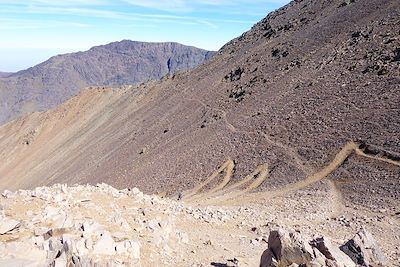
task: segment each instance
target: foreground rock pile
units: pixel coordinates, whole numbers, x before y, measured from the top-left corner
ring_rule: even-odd
[[[68,188],[63,185],[59,185],[52,188],[38,188],[32,191],[19,191],[15,193],[6,191],[1,195],[7,199],[23,202],[17,208],[23,209],[28,220],[19,221],[12,219],[3,205],[0,215],[0,234],[3,235],[0,245],[0,266],[92,266],[98,263],[105,266],[128,263],[133,264],[140,260],[140,243],[131,235],[126,232],[134,232],[125,220],[117,212],[108,214],[107,220],[119,226],[124,232],[110,232],[105,225],[101,224],[93,218],[88,218],[86,211],[90,211],[101,214],[101,207],[93,205],[89,197],[91,191],[95,191],[111,193],[114,198],[139,195],[139,191],[120,192],[103,184],[97,187],[83,186]],[[42,204],[38,211],[33,207]],[[142,201],[152,201],[143,196]],[[75,208],[80,209],[76,213]]]
[[[298,199],[296,207],[285,199],[270,200],[269,205],[252,203],[235,206],[193,206],[188,203],[146,195],[135,188],[131,189],[118,190],[106,184],[99,184],[95,186],[88,185],[40,187],[33,190],[5,191],[0,195],[0,266],[161,266],[255,266],[259,266],[262,253],[262,266],[273,266],[279,262],[283,266],[343,266],[384,266],[385,259],[371,235],[365,229],[350,240],[342,237],[357,232],[350,226],[343,226],[334,220],[318,222],[314,219],[299,220],[295,218],[315,213],[315,218],[327,216],[325,204],[318,199],[319,193]],[[305,210],[301,209],[301,203],[311,203],[318,200],[321,205],[308,205]],[[331,243],[327,238],[315,238],[315,236],[325,236],[325,231],[329,231],[328,237],[335,236]],[[396,251],[388,253],[395,262]],[[367,227],[375,229],[375,225],[370,223]],[[308,239],[300,238],[299,232]],[[303,240],[314,240],[309,243]]]
[[[145,195],[136,188],[132,189],[118,190],[105,184],[100,184],[96,186],[76,186],[56,185],[52,187],[40,187],[33,190],[20,190],[16,192],[4,191],[0,199],[0,266],[156,266],[160,261],[169,266],[173,265],[180,261],[185,262],[185,253],[196,254],[196,250],[189,243],[188,233],[178,228],[191,228],[190,220],[195,221],[199,224],[210,224],[219,225],[235,217],[234,212],[211,207],[203,208],[194,208],[175,201],[164,199],[154,196]],[[211,242],[204,241],[204,246],[212,247]],[[180,259],[176,259],[176,253],[181,253]],[[181,227],[176,226],[177,220]],[[180,248],[187,248],[187,252]]]

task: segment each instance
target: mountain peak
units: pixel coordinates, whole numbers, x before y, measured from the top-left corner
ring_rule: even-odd
[[[0,80],[0,98],[4,104],[0,116],[0,124],[29,112],[45,110],[53,107],[61,103],[76,93],[84,87],[94,85],[117,86],[125,84],[132,84],[159,79],[169,73],[173,73],[178,70],[190,69],[202,63],[215,53],[200,49],[186,46],[176,43],[149,43],[124,40],[105,45],[93,47],[88,51],[55,56],[44,62],[28,69],[17,73],[10,77],[6,76]]]

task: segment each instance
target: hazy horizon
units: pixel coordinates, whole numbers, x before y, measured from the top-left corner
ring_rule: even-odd
[[[211,1],[205,0],[187,1],[183,0],[165,1],[121,0],[116,1],[104,0],[86,0],[82,1],[70,0],[60,2],[46,0],[20,1],[0,0],[0,32],[2,39],[0,46],[0,72],[14,72],[28,68],[42,62],[55,55],[88,50],[92,47],[126,39],[137,41],[154,42],[176,42],[209,50],[217,50],[228,41],[238,36],[272,11],[289,2],[288,0],[251,1],[235,0],[228,1],[224,0]]]

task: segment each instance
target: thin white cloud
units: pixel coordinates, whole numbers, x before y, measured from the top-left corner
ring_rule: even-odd
[[[47,0],[0,0],[0,19],[0,29],[5,30],[28,29],[43,29],[61,27],[81,28],[91,26],[91,22],[86,20],[82,24],[80,17],[89,18],[99,18],[109,20],[113,23],[119,23],[131,21],[137,21],[141,24],[152,25],[156,27],[163,23],[167,23],[185,25],[200,25],[214,29],[220,28],[222,23],[249,24],[255,23],[258,19],[250,20],[242,19],[246,13],[250,19],[254,14],[255,10],[260,11],[260,9],[254,8],[266,2],[283,4],[290,0],[250,0],[246,1],[242,0],[194,0],[190,1],[186,0],[65,0],[61,1]],[[127,12],[121,11],[114,7],[126,4],[160,10],[159,14],[148,14]],[[16,19],[12,20],[13,16],[9,17],[10,14],[21,15],[33,15],[37,14],[50,15],[60,15],[60,21],[49,20],[44,16],[27,19]],[[193,11],[200,11],[198,10],[211,12],[215,14],[231,14],[227,17],[222,17],[211,16],[207,18],[189,15]],[[251,6],[253,9],[248,10],[242,6]],[[62,21],[61,16],[66,16],[63,18],[69,22]],[[240,19],[235,19],[238,15],[242,16]],[[169,11],[168,14],[161,11]],[[257,18],[261,15],[257,13]],[[95,21],[92,26],[96,26]]]
[[[61,1],[47,0],[14,0],[16,1],[8,0],[0,0],[0,5],[10,5],[27,6],[31,5],[48,6],[94,6],[107,5],[112,3],[112,1],[106,0],[65,0]]]
[[[54,0],[0,0],[0,15],[9,13],[20,14],[48,14],[78,16],[137,21],[142,21],[158,23],[164,22],[168,23],[172,22],[184,24],[203,25],[213,28],[218,28],[217,23],[236,23],[249,24],[257,22],[252,20],[234,19],[238,16],[258,17],[263,15],[257,7],[262,4],[269,3],[286,3],[290,0],[247,0],[249,1],[240,0],[151,0],[74,0],[52,1]],[[170,12],[166,14],[143,14],[118,11],[113,7],[122,5],[127,4]],[[207,18],[192,16],[183,16],[179,13],[189,14],[192,11],[211,12],[215,14],[224,14],[231,16],[228,18]],[[104,5],[106,8],[99,8]]]
[[[129,13],[107,10],[92,9],[80,7],[53,7],[31,6],[22,12],[26,14],[55,15],[60,15],[82,17],[89,17],[107,19],[118,21],[140,21],[150,23],[170,23],[188,25],[204,25],[213,28],[217,28],[216,22],[229,22],[224,20],[217,20],[213,19],[209,20],[192,16],[184,16],[165,14],[151,14]],[[47,21],[43,20],[42,23],[32,23],[29,21],[24,22],[22,21],[15,21],[16,26],[12,26],[12,23],[4,24],[2,29],[27,28],[39,28],[42,26],[43,28],[54,27],[54,26],[45,25]],[[21,14],[21,8],[10,6],[1,9],[0,14]],[[233,20],[234,23],[250,23],[247,21]],[[90,26],[87,24],[82,24],[76,23],[76,25],[83,26],[83,25]],[[75,23],[70,23],[72,27]]]
[[[30,20],[12,19],[6,18],[8,19],[0,18],[0,30],[16,30],[33,29],[56,28],[83,28],[90,27],[90,25],[89,24],[69,22],[56,21],[52,20],[42,21]]]
[[[103,10],[83,8],[70,8],[48,7],[30,7],[27,11],[31,14],[55,14],[73,16],[94,17],[98,18],[119,20],[134,21],[140,21],[160,23],[171,22],[175,23],[188,24],[206,24],[206,21],[201,21],[196,18],[188,16],[182,16],[162,14],[151,14],[129,13],[115,11],[109,10]]]
[[[161,10],[173,12],[187,12],[192,11],[191,5],[188,5],[187,1],[183,0],[125,0],[125,2],[135,6],[138,6],[148,8]]]
[[[291,0],[247,0],[249,1],[241,0],[184,0],[122,0],[132,5],[148,8],[162,10],[172,12],[188,12],[195,11],[198,7],[202,6],[227,7],[240,7],[252,5],[255,6],[259,5],[272,4],[283,5],[289,2]]]

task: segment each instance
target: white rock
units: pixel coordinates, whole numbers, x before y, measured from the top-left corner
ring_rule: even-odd
[[[53,197],[53,201],[57,203],[59,203],[63,201],[65,199],[63,195],[62,194],[58,194],[54,196]]]
[[[42,247],[44,242],[44,237],[42,236],[35,236],[31,238],[32,242],[36,245],[40,247]]]
[[[39,228],[35,228],[34,231],[34,235],[37,236],[41,236],[47,233],[50,229],[45,227],[37,227]]]
[[[84,255],[88,253],[88,249],[86,248],[86,244],[84,243],[86,243],[84,239],[80,239],[76,241],[75,248],[78,255]],[[92,249],[92,246],[91,247]]]
[[[65,220],[64,223],[63,227],[66,228],[73,228],[75,225],[73,219],[69,216],[67,215]]]
[[[25,267],[40,267],[45,266],[44,261],[40,262],[41,261],[36,261],[28,259],[18,258],[10,258],[8,259],[0,259],[0,266],[15,267],[20,267],[24,266]]]
[[[68,263],[67,258],[65,254],[66,253],[62,253],[57,259],[55,259],[54,263],[54,267],[66,267]]]
[[[47,206],[45,209],[45,216],[48,218],[53,218],[55,216],[60,214],[60,208],[53,207],[51,206]]]
[[[114,241],[109,232],[105,231],[100,238],[96,243],[94,246],[93,251],[93,253],[97,254],[108,255],[114,255],[115,253],[115,245]]]
[[[92,233],[102,231],[104,230],[104,227],[101,225],[95,222],[90,223],[88,222],[84,222],[82,226],[83,231],[88,233]]]
[[[156,230],[155,229],[160,227],[159,222],[157,220],[153,219],[149,221],[147,225],[148,228],[152,230]]]
[[[140,259],[140,243],[138,241],[130,240],[129,241],[125,241],[125,245],[128,250],[133,258],[136,259]]]
[[[64,248],[65,253],[69,256],[73,256],[71,255],[76,251],[75,246],[74,236],[70,234],[63,234],[62,237],[62,241]]]
[[[43,263],[46,259],[46,252],[37,248],[33,246],[32,245],[27,239],[20,242],[14,242],[8,243],[5,247],[5,249],[9,255],[13,257],[13,258],[20,259],[28,260],[34,262],[41,262],[43,267]],[[7,265],[1,265],[0,263],[0,266],[9,266]],[[28,265],[20,265],[23,266],[30,266]]]
[[[15,193],[12,192],[8,190],[4,190],[2,194],[3,197],[6,198],[11,198],[15,197]]]
[[[52,217],[53,225],[54,228],[64,228],[65,223],[67,218],[66,214],[62,213],[60,214],[58,214]]]
[[[68,186],[66,184],[62,184],[61,187],[61,191],[66,194],[68,193]]]
[[[85,247],[90,250],[93,249],[93,240],[90,238],[86,238],[85,241]]]
[[[1,235],[9,232],[20,226],[20,222],[16,220],[6,217],[2,217],[4,218],[0,218],[0,233]]]
[[[119,254],[126,253],[127,251],[127,247],[125,246],[125,242],[120,242],[116,243],[116,246],[115,246],[117,254]]]
[[[49,240],[45,240],[42,245],[42,249],[45,251],[50,251],[50,241]]]

